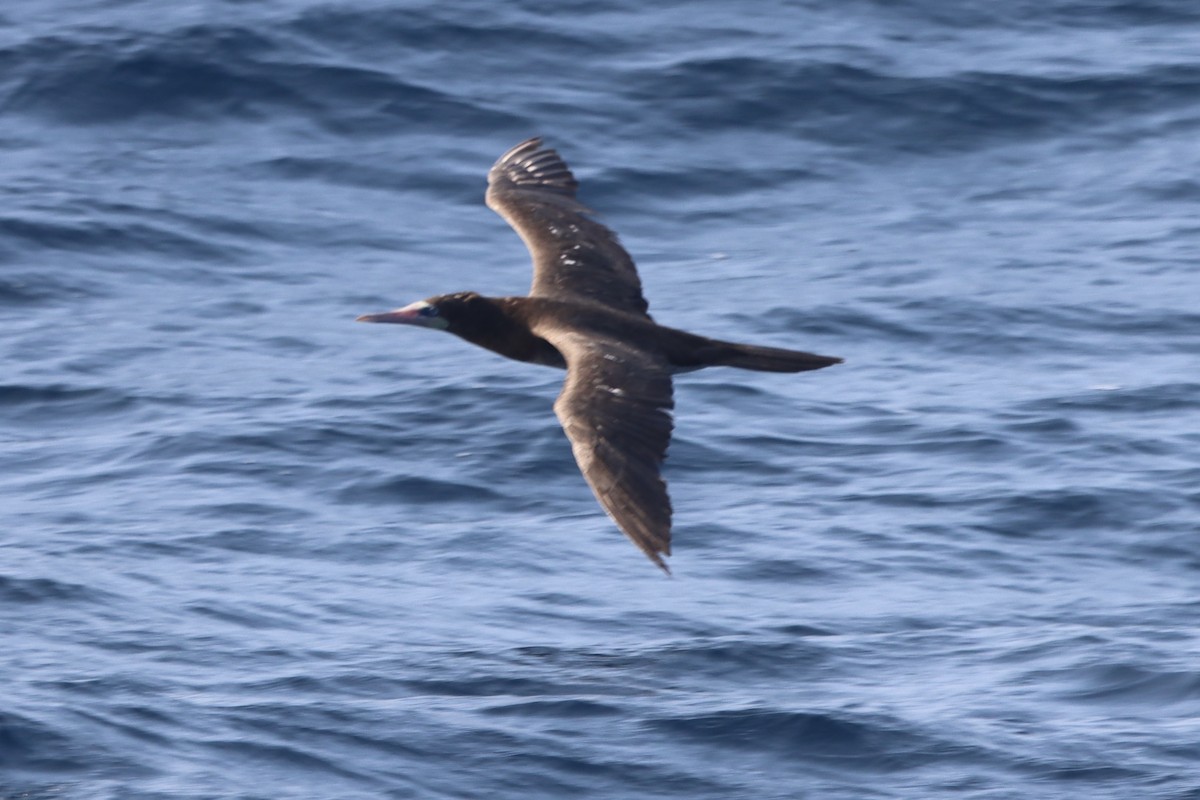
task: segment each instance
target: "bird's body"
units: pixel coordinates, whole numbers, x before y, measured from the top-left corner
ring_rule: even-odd
[[[434,297],[395,311],[361,316],[360,321],[401,323],[446,330],[470,342],[514,360],[567,369],[567,379],[554,406],[584,476],[609,516],[654,563],[667,571],[662,556],[670,553],[671,505],[659,471],[671,437],[672,374],[713,366],[729,366],[760,371],[797,372],[838,364],[841,359],[797,351],[720,341],[657,324],[650,318],[634,263],[612,232],[589,216],[591,212],[575,200],[576,181],[556,151],[542,148],[540,139],[529,139],[502,156],[490,170],[487,203],[514,227],[528,246],[534,260],[534,278],[529,297],[489,298],[470,292]]]

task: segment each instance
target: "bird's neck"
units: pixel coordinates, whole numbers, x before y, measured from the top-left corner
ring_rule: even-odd
[[[468,324],[452,331],[465,340],[514,360],[564,368],[565,363],[558,351],[546,341],[530,332],[529,326],[521,313],[519,301],[525,298],[480,298],[483,300],[472,315]]]

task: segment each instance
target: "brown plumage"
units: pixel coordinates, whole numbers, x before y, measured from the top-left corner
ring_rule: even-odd
[[[670,554],[671,505],[660,471],[672,433],[672,374],[716,365],[782,373],[812,370],[840,363],[841,359],[797,351],[720,341],[659,325],[650,318],[635,265],[612,231],[590,217],[590,211],[576,200],[577,181],[558,154],[533,137],[506,152],[489,171],[486,202],[516,230],[532,254],[534,277],[528,297],[487,298],[471,292],[434,297],[394,311],[360,316],[359,321],[409,324],[441,329],[514,360],[567,369],[567,378],[554,407],[583,475],[606,512],[654,563],[669,573],[663,556]]]

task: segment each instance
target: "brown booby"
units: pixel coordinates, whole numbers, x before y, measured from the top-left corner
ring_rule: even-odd
[[[576,200],[577,180],[555,150],[543,148],[541,138],[530,138],[505,153],[489,171],[485,202],[514,228],[529,249],[533,263],[533,281],[528,297],[485,297],[471,291],[433,297],[393,311],[359,316],[358,321],[405,324],[444,330],[511,359],[567,369],[564,386],[554,406],[580,469],[601,505],[624,533],[658,566],[670,573],[662,557],[670,554],[671,504],[660,471],[671,437],[673,399],[672,374],[713,366],[788,373],[819,369],[843,360],[805,352],[721,341],[663,326],[652,320],[633,261],[612,231],[592,218],[592,212]]]

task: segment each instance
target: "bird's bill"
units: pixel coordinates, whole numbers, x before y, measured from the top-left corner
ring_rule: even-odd
[[[426,327],[444,327],[444,321],[437,317],[429,317],[424,311],[431,306],[424,301],[418,301],[402,308],[391,311],[378,313],[361,315],[355,320],[360,322],[381,323],[404,324]]]

